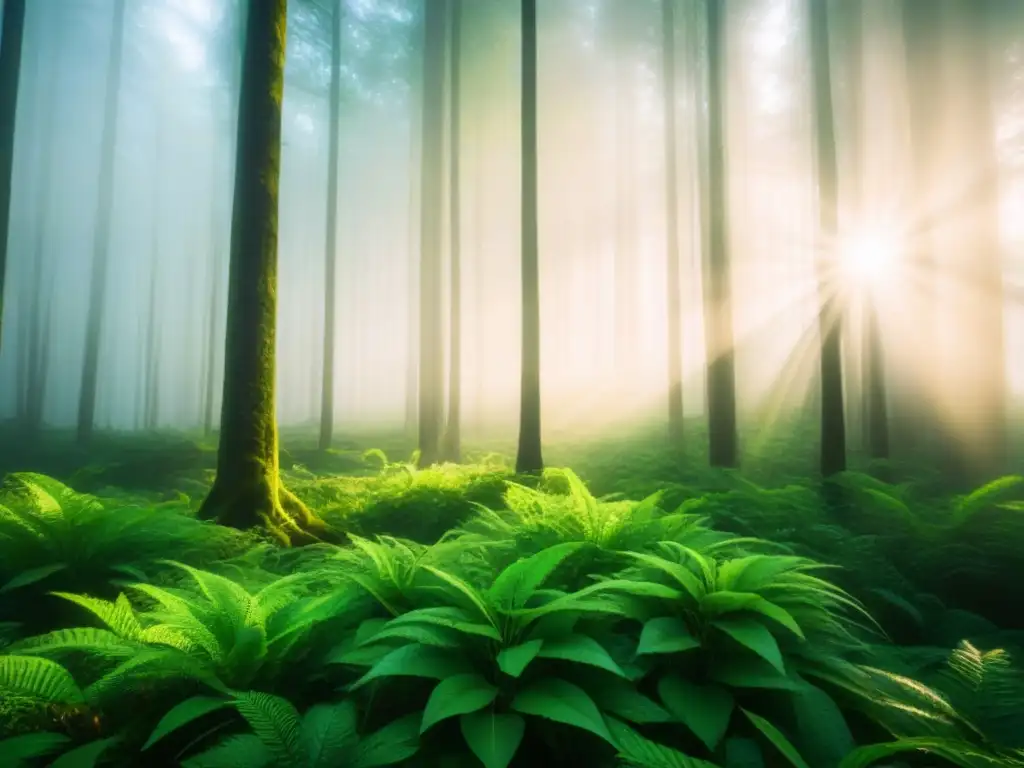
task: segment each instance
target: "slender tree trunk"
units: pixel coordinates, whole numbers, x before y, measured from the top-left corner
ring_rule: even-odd
[[[146,343],[145,354],[146,367],[144,428],[147,432],[156,430],[159,422],[159,341],[157,327],[157,291],[159,267],[157,226],[155,221],[153,225],[154,230],[153,243],[154,247],[147,310]]]
[[[241,529],[263,525],[284,544],[311,541],[312,531],[326,528],[283,484],[280,477],[275,398],[278,220],[283,82],[286,36],[287,0],[267,0],[249,6],[245,41],[235,169],[223,399],[216,480],[198,515]]]
[[[418,340],[418,289],[417,280],[419,255],[418,242],[419,218],[421,214],[421,207],[417,192],[420,181],[417,170],[421,163],[418,147],[419,129],[415,121],[416,108],[410,106],[410,162],[408,204],[408,223],[409,229],[407,291],[408,296],[407,345],[405,388],[405,433],[409,438],[416,434],[418,427],[418,379],[419,375]]]
[[[461,46],[462,0],[451,0],[450,85],[450,243],[450,335],[448,419],[442,449],[442,457],[445,461],[458,462],[461,457],[461,346],[462,300],[461,259],[461,188],[460,165],[461,135]]]
[[[100,348],[102,337],[110,252],[110,234],[113,203],[114,168],[119,118],[119,101],[123,52],[126,0],[114,0],[113,25],[111,43],[107,67],[103,133],[100,151],[100,163],[88,313],[86,323],[85,347],[78,412],[77,437],[80,443],[88,443],[93,432],[98,388]]]
[[[668,398],[668,419],[670,444],[676,449],[682,449],[684,425],[682,367],[682,317],[678,187],[677,172],[675,46],[675,15],[674,0],[662,0],[662,13],[663,103],[665,118],[665,175],[666,255]]]
[[[541,429],[540,320],[539,256],[538,229],[537,84],[537,47],[536,0],[521,0],[522,26],[521,56],[521,239],[522,341],[520,422],[516,469],[518,473],[540,472],[543,468]]]
[[[634,101],[632,46],[625,44],[629,33],[623,30],[632,29],[632,19],[627,16],[621,19],[621,27],[616,33],[618,39],[615,78],[614,104],[615,112],[615,144],[613,156],[615,167],[614,199],[615,204],[614,303],[614,338],[613,361],[618,384],[628,383],[634,374],[635,349],[637,342],[635,334],[635,275],[637,268],[635,255],[636,233],[634,225],[634,208],[636,204],[633,181],[635,171],[633,126],[635,106]],[[625,2],[616,6],[626,14],[634,13]]]
[[[26,5],[26,0],[4,0],[2,16],[2,37],[0,41],[0,345],[2,345],[3,331],[4,288],[9,247],[16,124],[20,81]]]
[[[209,294],[208,301],[205,358],[205,372],[203,398],[203,433],[208,437],[214,432],[214,410],[216,374],[216,343],[218,327],[218,300],[222,290],[221,280],[220,235],[217,207],[211,199],[210,224],[210,247]],[[220,187],[218,175],[214,172],[214,177],[211,181],[211,190],[216,190]],[[217,164],[211,159],[211,168],[216,168]]]
[[[838,176],[832,91],[828,17],[826,4],[812,0],[807,1],[810,32],[819,201],[819,243],[834,244],[837,236]],[[830,290],[827,280],[828,266],[819,255],[819,293],[821,306],[819,310],[821,401],[820,471],[826,478],[846,469],[846,448],[841,339],[842,335],[841,308],[835,291]]]
[[[705,295],[705,331],[708,360],[707,373],[707,390],[709,433],[709,460],[713,467],[737,467],[738,459],[735,379],[735,356],[733,336],[730,256],[729,252],[725,152],[726,83],[723,74],[725,58],[725,10],[717,0],[709,0],[706,5],[708,37],[708,192],[704,219],[709,225],[707,272]]]
[[[868,454],[872,459],[881,460],[888,459],[890,455],[888,413],[885,378],[884,353],[877,308],[869,303],[865,308],[865,368],[866,418],[865,429]]]
[[[338,165],[340,122],[340,87],[342,0],[335,0],[332,21],[331,68],[329,118],[328,177],[326,226],[325,283],[322,380],[319,449],[325,451],[330,448],[333,434],[334,414],[335,334],[336,296],[338,179]]]
[[[445,37],[448,0],[426,0],[421,159],[421,257],[419,275],[420,288],[419,389],[419,466],[424,467],[437,463],[440,457],[440,444],[443,421],[442,309],[441,256],[442,241],[441,198],[443,183],[442,161],[444,137],[443,125]]]

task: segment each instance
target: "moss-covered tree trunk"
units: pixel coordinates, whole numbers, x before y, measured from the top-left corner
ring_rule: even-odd
[[[668,423],[670,444],[674,450],[682,450],[684,419],[682,373],[682,315],[678,188],[676,122],[675,31],[675,0],[662,0],[662,85],[663,89],[665,174],[667,342],[668,382]]]
[[[813,103],[818,191],[819,234],[818,242],[835,244],[837,235],[838,177],[830,55],[828,16],[826,4],[813,0],[808,0],[807,9],[810,31]],[[820,255],[818,260],[820,308],[819,313],[821,397],[820,402],[820,471],[825,478],[846,469],[846,450],[842,350],[841,314],[837,296],[827,288],[828,265]]]
[[[442,259],[442,209],[444,133],[445,30],[448,0],[427,0],[426,5],[423,69],[420,212],[419,324],[418,435],[419,464],[422,468],[439,461],[443,422]]]
[[[332,15],[330,96],[329,100],[328,145],[328,182],[326,200],[326,214],[323,353],[319,442],[319,449],[325,451],[330,448],[333,436],[334,417],[335,337],[336,296],[338,180],[338,166],[340,121],[342,0],[335,0]]]
[[[725,150],[726,83],[723,74],[725,55],[726,6],[714,0],[706,3],[708,51],[708,131],[707,140],[708,166],[703,221],[708,227],[704,311],[707,364],[707,391],[710,465],[718,467],[735,467],[738,463],[735,375],[735,358],[731,300],[731,261],[729,253]]]
[[[521,79],[521,264],[522,315],[520,428],[516,464],[516,471],[520,473],[537,472],[543,469],[541,429],[540,324],[537,155],[537,49],[536,0],[522,0]]]
[[[119,101],[124,39],[126,0],[115,0],[112,23],[112,37],[107,65],[103,131],[100,152],[100,163],[88,310],[86,322],[85,350],[82,370],[77,421],[77,440],[84,445],[89,441],[93,432],[99,377],[99,361],[106,301],[107,281],[110,252],[110,234],[113,205],[114,166],[119,118]]]
[[[442,460],[458,463],[461,456],[461,333],[462,317],[461,256],[461,195],[460,172],[461,129],[461,44],[462,0],[451,0],[450,73],[450,176],[450,253],[449,390],[447,421],[441,449]]]
[[[5,0],[3,4],[2,29],[0,40],[0,344],[2,344],[3,297],[8,256],[14,156],[15,133],[23,43],[26,0]]]
[[[263,525],[285,544],[311,541],[313,531],[324,527],[296,497],[283,487],[279,473],[278,439],[275,408],[275,354],[277,283],[278,213],[283,83],[286,36],[287,0],[268,0],[250,5],[245,40],[235,168],[223,398],[216,480],[200,511],[200,517],[242,529]]]

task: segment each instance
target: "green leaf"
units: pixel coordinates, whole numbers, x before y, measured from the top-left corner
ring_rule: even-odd
[[[0,588],[0,594],[8,593],[22,587],[37,583],[45,579],[51,575],[69,567],[63,563],[56,563],[22,571],[17,576],[10,580]]]
[[[59,750],[70,742],[70,738],[62,734],[49,732],[35,732],[8,738],[0,741],[0,755],[6,760],[11,760],[13,766],[20,766],[20,761],[26,761],[47,756]]]
[[[439,680],[458,674],[468,673],[473,671],[469,662],[449,651],[418,644],[410,644],[393,650],[383,657],[365,674],[350,687],[356,689],[375,679],[386,677],[405,676],[430,678]]]
[[[662,572],[671,577],[693,600],[701,600],[706,591],[706,587],[696,575],[685,566],[659,556],[647,553],[625,552],[623,554],[628,556],[648,567]]]
[[[345,762],[346,752],[358,742],[357,725],[357,711],[354,703],[350,701],[343,701],[338,703],[314,705],[303,716],[300,727],[300,742],[305,752],[304,765],[310,768],[325,768]]]
[[[497,714],[488,711],[463,715],[460,719],[461,730],[464,738],[471,751],[483,764],[485,768],[507,768],[514,757],[522,741],[525,731],[525,720],[516,714]]]
[[[797,751],[790,741],[771,723],[765,719],[745,709],[740,709],[750,721],[782,754],[794,768],[810,768]]]
[[[85,702],[83,694],[68,671],[58,663],[44,658],[11,655],[0,657],[0,689],[53,703],[80,704]]]
[[[622,677],[627,676],[600,643],[586,635],[577,634],[545,641],[538,654],[539,657],[565,660],[600,668]]]
[[[803,753],[813,765],[828,767],[838,765],[844,757],[855,748],[854,739],[841,711],[831,696],[815,686],[809,684],[790,695],[790,700],[793,705],[799,744]]]
[[[518,712],[545,718],[589,731],[612,744],[611,736],[600,712],[594,702],[584,690],[564,680],[556,678],[548,678],[538,681],[519,692],[511,704],[511,708]]]
[[[738,658],[730,657],[711,664],[710,678],[731,688],[758,688],[791,691],[798,690],[802,684],[782,674],[758,657]]]
[[[497,662],[502,672],[517,679],[529,664],[538,654],[544,642],[540,639],[535,639],[500,651],[497,656]]]
[[[744,738],[730,738],[725,741],[725,768],[765,768],[765,762],[760,747],[755,741]]]
[[[420,728],[421,734],[438,722],[453,716],[475,712],[489,705],[498,696],[498,689],[479,674],[463,674],[444,679],[434,689],[426,704]]]
[[[583,542],[566,542],[545,549],[529,557],[518,560],[507,567],[497,576],[487,593],[489,599],[504,609],[515,609],[522,608],[533,593],[562,561],[581,547]]]
[[[741,644],[751,650],[770,664],[781,674],[785,675],[786,671],[780,649],[774,636],[765,626],[755,619],[743,617],[730,617],[716,620],[711,623]]]
[[[664,705],[672,715],[687,726],[710,750],[714,751],[726,732],[734,707],[733,695],[727,689],[714,685],[696,685],[678,676],[673,675],[662,678],[658,683],[658,692]]]
[[[671,617],[658,617],[648,620],[643,626],[636,654],[663,654],[687,651],[700,646],[700,642],[691,634],[685,622],[679,618]]]
[[[724,591],[720,591],[706,595],[701,601],[701,610],[710,616],[714,616],[746,610],[756,612],[766,616],[781,624],[802,639],[805,639],[803,631],[792,615],[788,611],[756,594]]]
[[[170,733],[212,712],[225,707],[230,704],[229,700],[214,697],[196,696],[183,701],[176,705],[163,716],[142,748],[142,750],[146,750],[159,740]]]
[[[120,739],[116,736],[90,742],[64,753],[50,764],[50,768],[93,768],[103,753]]]
[[[416,753],[419,747],[419,728],[420,718],[418,714],[413,714],[394,721],[371,734],[362,738],[358,746],[358,752],[352,768],[377,768],[381,766],[390,766],[408,759]]]
[[[638,768],[719,768],[712,764],[686,755],[673,749],[649,740],[625,724],[613,718],[608,718],[608,727],[611,732],[620,758],[626,765]]]
[[[588,691],[600,710],[614,715],[630,722],[641,724],[671,722],[672,716],[656,702],[637,691],[633,684],[616,678],[605,678],[588,684]]]
[[[275,760],[285,765],[301,762],[304,756],[300,742],[300,718],[295,706],[285,698],[265,693],[252,691],[238,693],[234,704],[254,732],[266,746]]]
[[[182,761],[181,768],[238,768],[243,765],[247,768],[269,768],[273,762],[273,757],[265,744],[254,734],[242,734],[229,737],[215,746],[195,756]]]

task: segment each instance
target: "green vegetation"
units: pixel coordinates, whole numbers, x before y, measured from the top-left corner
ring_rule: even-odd
[[[8,474],[0,501],[0,708],[0,749],[6,765],[229,766],[522,766],[555,765],[686,767],[1024,766],[1024,649],[1017,611],[1024,587],[1005,577],[1024,566],[1023,479],[1003,477],[967,495],[945,496],[933,482],[890,484],[856,471],[838,477],[826,506],[817,484],[759,485],[726,471],[671,484],[636,470],[625,489],[594,460],[600,481],[588,485],[573,471],[548,469],[541,477],[515,477],[497,457],[421,470],[374,451],[359,457],[334,454],[350,474],[291,466],[286,482],[332,531],[332,541],[286,550],[260,531],[241,532],[196,519],[197,503],[182,492],[115,491],[94,483],[88,496],[42,474]],[[151,485],[186,488],[200,499],[208,468],[169,462],[175,476]],[[68,466],[66,476],[78,479],[102,475]]]

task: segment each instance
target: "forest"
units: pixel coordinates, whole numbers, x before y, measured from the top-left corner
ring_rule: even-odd
[[[3,0],[0,21],[0,768],[542,768],[1024,768],[1024,3],[1019,0]]]

